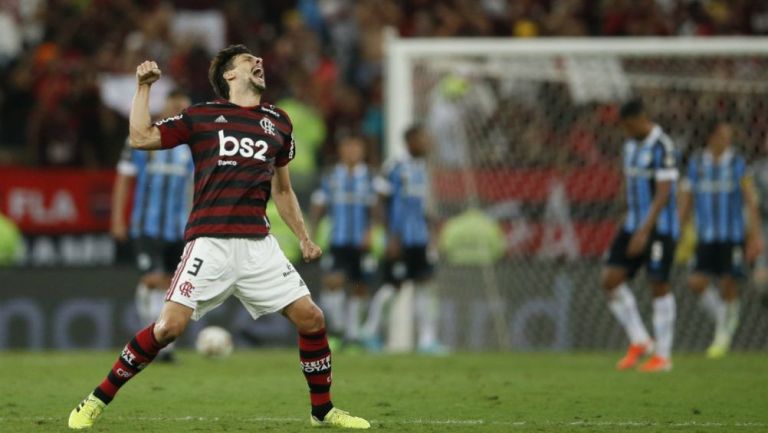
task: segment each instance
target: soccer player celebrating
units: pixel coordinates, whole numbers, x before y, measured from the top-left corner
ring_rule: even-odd
[[[428,249],[431,237],[427,203],[428,177],[426,158],[431,146],[431,139],[422,125],[413,125],[406,131],[405,136],[408,155],[389,164],[382,176],[377,178],[377,189],[385,198],[387,210],[387,243],[383,270],[385,283],[376,293],[372,299],[367,320],[363,330],[365,342],[369,349],[378,350],[380,343],[379,333],[384,309],[402,283],[409,280],[415,284],[415,305],[418,330],[418,351],[432,353],[444,351],[437,341],[437,302],[432,291],[431,282],[434,268],[428,257]]]
[[[180,336],[192,319],[198,319],[234,294],[254,318],[281,311],[298,329],[301,365],[310,390],[311,425],[369,429],[369,422],[334,407],[330,399],[331,376],[331,355],[328,345],[323,314],[312,300],[306,285],[269,233],[269,223],[265,215],[266,202],[272,197],[281,216],[299,239],[303,260],[310,261],[319,258],[323,252],[309,237],[291,184],[287,165],[294,156],[291,122],[284,111],[260,100],[266,87],[262,59],[255,56],[242,44],[222,49],[211,62],[209,79],[220,100],[192,106],[180,114],[152,124],[148,109],[150,87],[162,74],[155,62],[147,61],[137,67],[137,88],[130,114],[130,142],[132,147],[145,150],[172,148],[184,143],[189,144],[195,165],[195,183],[193,205],[185,233],[186,244],[159,318],[137,334],[125,347],[107,376],[70,414],[69,427],[77,429],[91,427],[122,386],[151,363],[161,349]]]
[[[622,226],[612,244],[602,275],[602,285],[607,292],[609,308],[626,332],[631,344],[626,354],[617,364],[618,370],[626,370],[634,367],[644,354],[654,354],[639,369],[645,372],[669,371],[672,367],[671,356],[676,309],[675,301],[670,289],[669,278],[676,241],[679,234],[679,221],[676,211],[675,184],[678,177],[677,154],[672,142],[659,126],[650,121],[640,100],[631,100],[621,107],[621,123],[629,137],[623,147],[623,168],[626,179],[627,212]],[[644,264],[653,296],[653,323],[655,338],[655,348],[639,313],[634,296],[627,283]]]
[[[165,301],[165,294],[170,285],[171,277],[184,248],[183,235],[188,216],[194,166],[189,148],[185,146],[179,146],[169,150],[141,151],[126,146],[117,167],[117,175],[114,186],[112,204],[111,232],[118,241],[126,241],[130,235],[134,245],[137,266],[142,275],[136,289],[136,306],[139,317],[143,324],[150,323],[159,316]],[[179,113],[190,105],[190,97],[178,90],[173,90],[167,96],[161,117],[168,117]],[[125,208],[129,199],[129,187],[135,178],[135,189],[133,207],[130,216],[130,225],[125,220]],[[169,344],[156,359],[162,361],[173,361],[172,348],[173,344]]]
[[[323,290],[320,301],[327,316],[328,328],[334,338],[343,337],[344,344],[356,344],[360,336],[360,318],[366,291],[363,275],[363,261],[371,243],[372,211],[376,201],[376,194],[374,190],[372,172],[365,163],[365,143],[362,137],[350,136],[341,140],[338,145],[339,162],[323,177],[320,189],[313,193],[312,221],[315,228],[322,216],[327,212],[331,221],[330,240],[330,254],[325,256],[321,263],[326,272],[323,277]],[[345,288],[346,284],[351,284],[349,299],[345,300]]]
[[[688,280],[688,285],[692,292],[699,297],[700,304],[715,322],[715,335],[706,355],[711,358],[722,358],[729,349],[733,335],[738,325],[739,311],[739,297],[738,282],[746,276],[745,261],[757,256],[762,249],[762,229],[754,185],[748,173],[745,158],[732,149],[732,127],[726,120],[714,119],[707,126],[708,139],[705,149],[692,157],[689,163],[687,177],[682,184],[681,221],[685,223],[694,211],[698,242],[694,269]],[[719,294],[716,285],[721,289]]]

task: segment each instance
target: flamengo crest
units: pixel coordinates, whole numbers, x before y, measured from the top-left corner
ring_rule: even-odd
[[[264,131],[266,133],[273,136],[276,135],[275,126],[273,122],[269,119],[265,117],[261,119],[259,123],[261,127]]]

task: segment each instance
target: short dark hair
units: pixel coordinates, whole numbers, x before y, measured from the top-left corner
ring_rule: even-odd
[[[404,137],[406,143],[410,143],[424,128],[422,124],[418,123],[414,123],[405,130]]]
[[[242,44],[231,45],[219,51],[216,56],[212,59],[209,69],[209,80],[215,93],[220,97],[225,99],[229,99],[229,85],[222,75],[227,71],[231,70],[233,66],[233,60],[237,55],[244,54],[252,54],[250,50]]]
[[[730,119],[726,116],[716,114],[708,117],[704,120],[703,128],[704,138],[706,139],[710,137],[721,125],[727,125],[731,124]]]
[[[641,99],[634,98],[628,101],[621,106],[620,111],[620,118],[624,119],[637,116],[645,113],[645,108],[643,103]]]

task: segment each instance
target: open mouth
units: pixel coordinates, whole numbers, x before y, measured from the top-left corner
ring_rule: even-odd
[[[264,71],[261,67],[257,67],[252,69],[252,75],[257,78],[262,79],[264,79]]]

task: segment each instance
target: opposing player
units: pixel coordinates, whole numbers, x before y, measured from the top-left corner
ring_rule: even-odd
[[[609,308],[624,329],[630,341],[630,346],[626,354],[617,364],[618,370],[625,370],[635,367],[642,355],[653,354],[640,368],[642,372],[669,371],[672,367],[671,355],[676,311],[675,300],[670,290],[669,278],[676,241],[680,231],[675,198],[676,182],[679,175],[677,164],[678,158],[676,150],[670,138],[655,124],[649,119],[640,100],[631,100],[621,107],[621,123],[629,137],[623,147],[623,168],[626,180],[627,215],[610,249],[602,275],[602,284],[607,293]],[[637,307],[635,298],[627,283],[643,265],[646,273],[653,296],[653,327],[656,340],[654,344],[645,327]]]
[[[189,148],[181,146],[166,150],[144,151],[132,149],[127,145],[117,166],[117,175],[113,189],[111,231],[118,241],[132,240],[136,256],[136,264],[142,275],[136,289],[136,305],[139,318],[144,325],[150,323],[159,316],[165,301],[165,294],[170,286],[171,276],[175,269],[184,247],[183,234],[189,213],[194,166]],[[167,96],[161,116],[165,118],[181,112],[190,105],[190,98],[179,90],[173,90]],[[130,198],[129,189],[135,179],[133,207],[130,214],[130,224],[125,219],[125,209]],[[156,358],[161,361],[173,361],[172,349],[173,344],[169,344]]]
[[[291,123],[284,111],[260,100],[266,87],[262,59],[254,56],[243,44],[222,49],[211,62],[209,79],[220,100],[190,107],[179,115],[151,124],[148,109],[150,87],[162,74],[154,61],[143,62],[137,69],[138,86],[130,114],[131,147],[145,150],[169,148],[188,142],[195,164],[195,187],[193,207],[185,233],[186,245],[166,298],[166,302],[157,321],[139,332],[125,347],[104,381],[70,413],[69,426],[76,429],[91,427],[122,386],[151,363],[161,349],[180,336],[192,319],[198,319],[231,296],[237,297],[254,318],[281,311],[298,329],[301,366],[310,389],[311,425],[369,429],[369,422],[333,407],[330,397],[331,375],[331,355],[326,337],[323,313],[313,302],[306,285],[269,234],[269,222],[264,214],[267,201],[272,197],[281,216],[299,239],[303,260],[310,261],[319,258],[323,252],[309,237],[291,183],[287,166],[295,152]]]
[[[337,146],[339,160],[322,179],[321,187],[312,196],[312,220],[315,227],[322,216],[327,213],[331,222],[330,241],[330,254],[326,254],[321,263],[325,271],[323,278],[323,290],[320,301],[327,318],[328,327],[332,336],[341,340],[345,346],[358,344],[360,336],[360,319],[367,291],[363,271],[363,262],[370,247],[371,240],[372,218],[376,203],[376,195],[373,185],[373,173],[365,162],[365,143],[362,137],[350,136],[341,140]],[[350,285],[348,293],[344,288]]]
[[[689,289],[699,298],[700,304],[715,322],[715,335],[706,355],[711,358],[722,358],[729,350],[739,320],[739,281],[746,277],[746,259],[756,257],[762,249],[762,229],[754,186],[744,157],[732,148],[732,127],[726,120],[714,119],[707,126],[708,140],[705,149],[692,157],[681,190],[681,222],[686,222],[694,209],[698,240],[694,270],[688,280]]]
[[[377,178],[377,189],[384,198],[386,205],[387,242],[384,264],[384,284],[373,297],[363,332],[368,349],[377,350],[380,345],[380,331],[383,312],[397,289],[406,281],[411,280],[415,286],[415,306],[418,331],[418,351],[432,353],[445,351],[437,341],[437,301],[432,287],[433,265],[428,256],[431,228],[427,200],[429,187],[426,157],[431,147],[431,138],[422,125],[413,125],[406,131],[405,136],[408,155],[389,164],[382,176]]]

